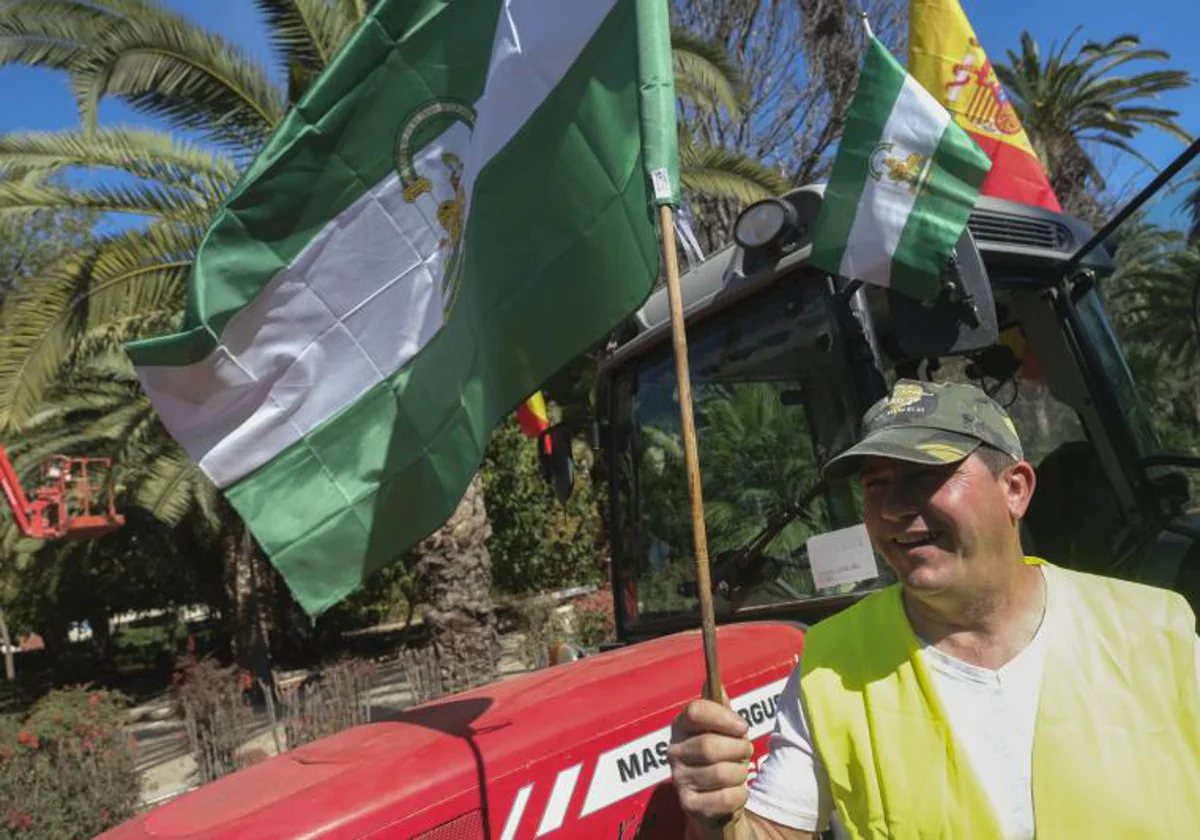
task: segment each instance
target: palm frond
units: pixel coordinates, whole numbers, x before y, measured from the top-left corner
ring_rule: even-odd
[[[286,106],[282,94],[265,69],[241,50],[218,36],[158,6],[153,14],[127,18],[107,32],[103,40],[91,44],[86,56],[72,67],[72,83],[85,129],[96,129],[99,103],[106,95],[118,96],[143,113],[166,120],[179,129],[198,133],[209,141],[254,152],[284,116]]]
[[[118,170],[142,179],[156,180],[168,185],[202,188],[208,184],[226,190],[231,189],[238,177],[238,167],[232,159],[163,132],[131,127],[117,127],[98,130],[90,134],[77,131],[13,133],[0,135],[0,172],[15,178],[30,174],[46,175],[74,167],[97,167]]]
[[[146,466],[146,475],[138,484],[132,495],[133,502],[166,525],[173,526],[179,524],[193,508],[197,493],[197,486],[208,484],[197,464],[180,448],[174,447]]]
[[[681,144],[680,151],[681,164],[680,177],[683,188],[693,192],[723,196],[747,203],[780,194],[788,188],[786,180],[779,174],[753,159],[739,153],[717,148],[690,144]]]
[[[352,25],[356,25],[362,21],[368,14],[371,8],[374,4],[374,0],[337,0],[336,5],[337,9],[344,19]]]
[[[163,219],[189,222],[206,221],[209,208],[197,207],[194,197],[183,191],[152,182],[133,182],[77,188],[21,180],[23,181],[0,181],[0,215],[17,215],[45,209],[78,210],[134,214]]]
[[[255,0],[268,25],[272,46],[276,49],[288,67],[298,66],[315,76],[324,70],[346,41],[357,23],[357,19],[346,15],[345,10],[324,0]]]
[[[723,106],[731,117],[739,116],[745,96],[744,83],[737,67],[721,45],[680,27],[671,27],[671,43],[676,89],[679,95],[701,106],[716,110],[718,106]]]
[[[1130,141],[1147,129],[1155,129],[1187,142],[1191,135],[1177,123],[1178,111],[1146,104],[1162,93],[1185,88],[1193,82],[1189,74],[1180,70],[1158,67],[1125,75],[1134,65],[1169,61],[1167,51],[1142,47],[1137,35],[1123,34],[1104,42],[1089,41],[1074,51],[1071,45],[1078,29],[1060,46],[1052,46],[1048,56],[1043,57],[1034,38],[1027,32],[1023,33],[1019,52],[1009,51],[1007,64],[995,67],[998,77],[1008,89],[1024,125],[1055,186],[1069,191],[1066,201],[1104,187],[1103,177],[1088,150],[1097,146],[1109,146],[1147,162]]]
[[[26,283],[6,303],[5,330],[0,339],[0,429],[20,426],[33,416],[63,364],[77,347],[80,338],[125,318],[139,324],[153,313],[169,318],[182,308],[191,255],[197,240],[193,230],[166,225],[140,230],[128,230],[101,240],[85,255],[72,255],[32,282]]]
[[[86,55],[90,44],[119,18],[109,10],[97,5],[69,0],[25,0],[5,4],[0,15],[0,66],[15,64],[49,69],[72,70]]]

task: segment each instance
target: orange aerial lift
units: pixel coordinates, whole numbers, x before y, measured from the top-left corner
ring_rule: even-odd
[[[41,482],[30,494],[26,494],[5,448],[0,445],[0,490],[14,514],[17,527],[22,535],[36,539],[91,538],[107,533],[123,525],[125,520],[116,510],[112,462],[110,458],[75,458],[55,454],[43,464],[40,471]]]

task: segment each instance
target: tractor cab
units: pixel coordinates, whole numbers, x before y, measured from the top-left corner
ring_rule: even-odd
[[[95,538],[118,528],[126,521],[116,508],[117,490],[113,465],[110,458],[69,457],[55,454],[40,466],[38,486],[26,493],[4,448],[0,446],[0,484],[22,535],[36,539]]]
[[[1200,605],[1200,520],[1192,494],[1198,453],[1167,451],[1160,420],[1143,401],[1149,383],[1137,380],[1106,306],[1107,284],[1128,284],[1131,260],[1114,259],[1116,241],[1143,217],[1131,212],[1095,236],[1086,224],[1063,214],[986,197],[980,198],[947,272],[942,300],[928,307],[898,294],[826,274],[806,264],[824,189],[816,185],[747,209],[737,223],[736,241],[684,275],[683,290],[715,603],[720,621],[767,619],[816,621],[890,581],[886,565],[861,557],[830,573],[828,540],[863,541],[857,481],[822,482],[819,466],[856,439],[861,414],[899,378],[970,382],[983,388],[1009,410],[1039,481],[1023,530],[1026,551],[1070,567],[1175,588]],[[620,638],[629,642],[696,626],[699,614],[665,289],[652,294],[601,369],[600,427],[609,476],[615,604]],[[813,539],[824,536],[820,569],[809,559]],[[1162,183],[1149,192],[1165,203],[1180,200]]]

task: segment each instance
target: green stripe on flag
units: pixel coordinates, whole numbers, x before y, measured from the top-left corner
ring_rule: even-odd
[[[869,175],[870,158],[877,145],[906,78],[904,70],[886,48],[877,39],[871,39],[860,74],[854,100],[848,113],[846,124],[813,235],[813,248],[809,263],[831,274],[839,274],[843,255],[864,185]]]
[[[474,183],[465,238],[466,256],[460,296],[449,321],[404,368],[226,491],[307,612],[321,612],[358,587],[367,575],[392,560],[446,520],[479,465],[493,426],[544,379],[615,326],[647,296],[659,263],[642,160],[635,68],[637,57],[632,2],[620,0],[568,72],[508,144],[485,166]]]
[[[638,68],[645,155],[645,165],[656,204],[678,207],[680,202],[679,185],[680,166],[676,114],[673,55],[670,46],[670,19],[668,0],[636,0],[639,48]]]
[[[228,320],[264,289],[329,222],[393,170],[395,158],[377,154],[379,147],[392,148],[397,132],[409,114],[433,98],[474,103],[484,91],[500,0],[461,3],[421,0],[402,3],[381,3],[284,121],[246,172],[207,232],[195,260],[183,326],[179,333],[134,343],[127,348],[136,366],[193,364],[213,351]],[[421,148],[437,136],[436,125],[416,142]]]
[[[914,298],[926,300],[937,296],[938,288],[930,290],[931,282],[935,282],[945,268],[945,255],[952,252],[965,227],[983,181],[992,165],[990,159],[954,121],[949,121],[931,161],[931,173],[919,194],[903,230],[892,264],[891,287]]]

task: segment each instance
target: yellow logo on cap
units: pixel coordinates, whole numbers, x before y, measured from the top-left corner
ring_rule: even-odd
[[[896,414],[919,401],[926,395],[925,389],[918,385],[910,384],[897,384],[894,389],[885,409],[889,414]]]

